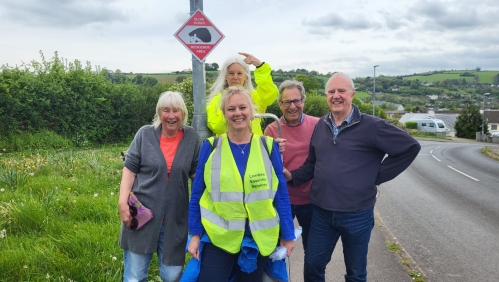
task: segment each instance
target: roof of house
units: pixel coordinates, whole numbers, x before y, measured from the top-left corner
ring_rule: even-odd
[[[485,121],[486,119],[487,123],[499,123],[499,111],[493,111],[485,110],[484,113]]]

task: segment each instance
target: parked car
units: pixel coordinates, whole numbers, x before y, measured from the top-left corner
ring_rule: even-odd
[[[499,132],[494,132],[490,134],[490,137],[499,137]]]

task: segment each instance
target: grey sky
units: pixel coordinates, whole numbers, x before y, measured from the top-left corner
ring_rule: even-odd
[[[445,69],[473,69],[480,66],[483,70],[499,70],[499,1],[489,0],[471,2],[462,0],[396,0],[368,0],[336,1],[310,0],[306,1],[290,0],[245,0],[233,1],[212,0],[204,2],[204,13],[226,37],[206,59],[208,63],[216,62],[220,64],[229,56],[241,51],[248,52],[269,63],[275,69],[287,70],[301,68],[323,72],[342,71],[353,76],[372,76],[374,65],[381,65],[376,70],[376,74],[395,75]],[[187,49],[172,36],[189,17],[189,0],[145,0],[140,2],[129,0],[5,0],[0,2],[0,33],[4,39],[0,45],[0,64],[18,65],[33,60],[40,61],[39,50],[49,59],[57,50],[59,55],[71,61],[76,59],[113,70],[120,69],[124,72],[139,72],[160,73],[191,68],[191,56]]]

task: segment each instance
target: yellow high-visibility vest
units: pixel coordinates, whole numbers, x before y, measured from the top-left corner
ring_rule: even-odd
[[[248,220],[252,236],[257,245],[262,256],[269,256],[277,245],[279,233],[279,217],[273,205],[273,201],[278,187],[278,180],[269,157],[273,144],[273,139],[269,137],[261,137],[254,134],[251,140],[246,170],[242,180],[231,150],[227,137],[224,133],[217,140],[215,147],[205,165],[204,176],[206,188],[200,200],[201,216],[202,223],[212,243],[216,246],[225,250],[230,253],[236,253],[240,251],[245,229],[246,220]],[[208,139],[213,145],[214,137]]]

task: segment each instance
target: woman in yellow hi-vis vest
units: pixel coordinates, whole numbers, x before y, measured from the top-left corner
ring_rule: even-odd
[[[256,105],[256,111],[260,113],[265,113],[267,107],[275,101],[279,93],[277,87],[274,83],[271,74],[272,69],[269,64],[261,61],[252,55],[247,53],[240,52],[240,56],[236,56],[228,58],[221,67],[219,75],[211,88],[211,92],[208,98],[207,113],[207,126],[217,136],[227,132],[227,124],[223,113],[220,108],[220,102],[223,90],[230,86],[243,86],[250,94],[252,102]],[[259,135],[263,135],[261,124],[261,119],[257,118],[251,122],[253,132]],[[256,85],[256,89],[253,88],[249,65],[253,65],[257,68],[254,72]]]
[[[233,268],[238,270],[233,274],[237,281],[261,281],[269,256],[278,244],[286,247],[288,256],[294,247],[294,228],[280,153],[276,142],[271,137],[262,137],[251,132],[251,124],[255,110],[248,91],[241,87],[229,87],[221,97],[221,110],[226,120],[228,132],[216,138],[212,137],[204,142],[201,149],[195,178],[193,182],[189,213],[189,229],[192,236],[188,249],[192,256],[200,261],[199,281],[227,281]],[[240,257],[242,244],[253,244],[258,251],[258,255],[248,268],[245,259]],[[200,251],[200,238],[205,235],[209,238]]]

